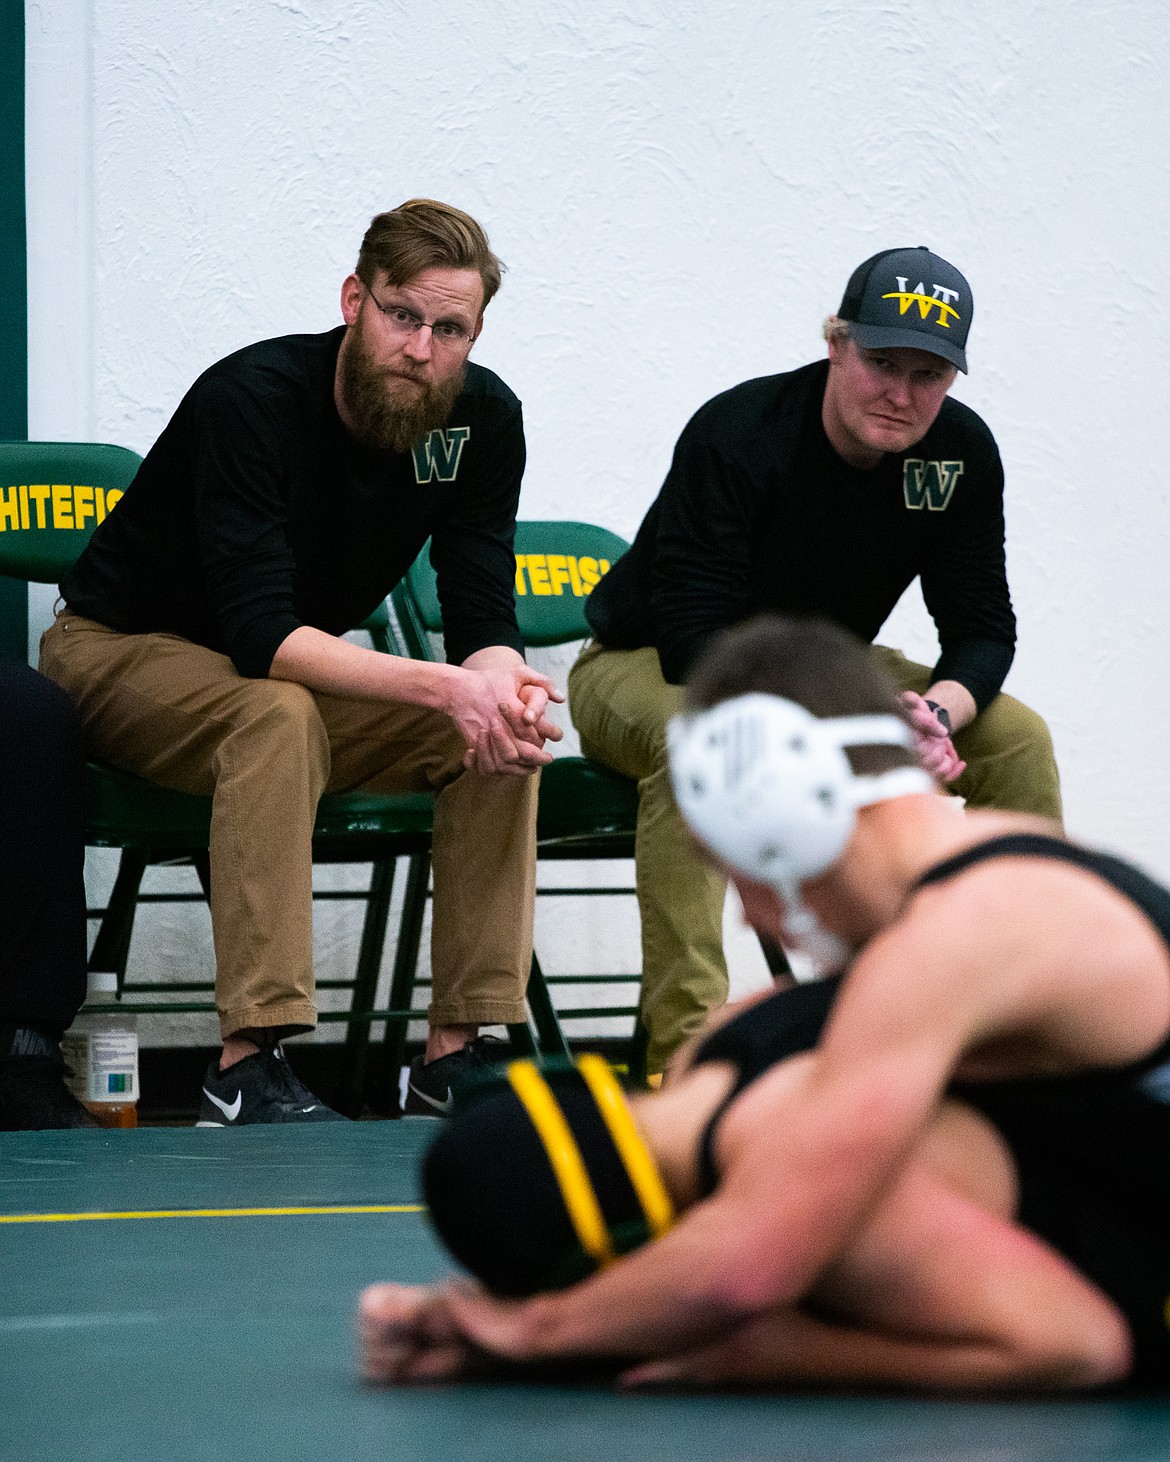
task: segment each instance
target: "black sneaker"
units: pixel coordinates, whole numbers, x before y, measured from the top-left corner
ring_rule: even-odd
[[[416,1056],[410,1065],[404,1115],[439,1117],[449,1116],[460,1098],[468,1088],[477,1084],[511,1055],[510,1043],[493,1036],[484,1035],[466,1043],[462,1049],[426,1064],[424,1055]]]
[[[25,1027],[6,1027],[0,1034],[0,1131],[94,1128],[101,1125],[65,1087],[66,1067],[57,1044],[39,1031]]]
[[[315,1097],[294,1075],[278,1043],[271,1048],[246,1057],[221,1073],[215,1060],[210,1064],[204,1080],[197,1127],[230,1127],[251,1124],[265,1124],[344,1121],[348,1120]]]

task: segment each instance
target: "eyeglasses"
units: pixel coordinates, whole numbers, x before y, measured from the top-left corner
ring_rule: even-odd
[[[456,321],[444,320],[428,323],[406,306],[400,303],[383,304],[366,285],[366,292],[376,307],[384,317],[391,333],[404,339],[416,335],[424,328],[430,329],[433,342],[437,348],[453,352],[469,349],[475,337]]]

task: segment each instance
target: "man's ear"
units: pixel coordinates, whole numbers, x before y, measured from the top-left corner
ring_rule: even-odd
[[[356,274],[351,274],[344,281],[341,288],[341,310],[346,326],[352,326],[355,322],[360,309],[365,287]]]

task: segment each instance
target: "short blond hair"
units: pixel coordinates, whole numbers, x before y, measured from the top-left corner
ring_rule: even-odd
[[[499,289],[503,265],[491,249],[484,228],[466,212],[435,200],[418,198],[407,201],[392,210],[375,216],[365,234],[354,273],[369,289],[376,281],[377,271],[384,271],[391,286],[401,287],[430,267],[477,270],[483,285],[484,307]]]
[[[852,327],[849,321],[842,320],[837,314],[832,314],[825,319],[822,329],[823,336],[826,342],[842,344],[852,338]]]

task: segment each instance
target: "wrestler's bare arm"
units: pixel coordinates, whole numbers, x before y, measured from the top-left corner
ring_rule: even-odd
[[[748,1317],[703,1344],[687,1346],[631,1367],[621,1379],[624,1386],[877,1382],[927,1389],[1039,1386],[1062,1388],[1098,1384],[1124,1374],[1130,1354],[1125,1323],[1108,1301],[1054,1252],[1012,1223],[1010,1159],[996,1150],[996,1136],[948,1104],[902,1175],[843,1255],[824,1274],[802,1306],[784,1306]],[[480,1328],[481,1346],[468,1339],[467,1320],[483,1319],[482,1307],[454,1286],[425,1290],[380,1285],[363,1295],[361,1319],[364,1369],[371,1380],[416,1383],[498,1372],[506,1363],[493,1351],[491,1335]],[[528,1307],[488,1302],[487,1315],[498,1322]]]
[[[818,1087],[819,1052],[780,1065],[741,1096],[724,1120],[724,1129],[736,1118],[731,1142],[719,1136],[724,1178],[715,1194],[687,1211],[669,1234],[567,1291],[511,1303],[478,1293],[446,1291],[434,1299],[434,1313],[486,1352],[518,1362],[540,1362],[572,1356],[656,1357],[714,1339],[754,1316],[797,1303],[850,1238],[864,1216],[866,1196],[875,1199],[891,1176],[884,1153],[893,1147],[895,1168],[902,1157],[904,1127],[913,1135],[937,1094],[937,1082],[923,1081],[925,1114],[898,1114],[894,1139],[889,1133],[895,1087],[907,1085],[895,1071],[880,1074],[888,1089],[885,1101],[874,1102],[868,1082],[824,1093]],[[383,1290],[367,1304],[385,1313],[397,1292]]]
[[[776,1385],[786,1383],[891,1384],[925,1390],[1037,1387],[1063,1389],[1100,1384],[1123,1376],[1131,1359],[1127,1326],[1110,1301],[1052,1249],[1014,1223],[1015,1167],[999,1135],[976,1112],[947,1101],[894,1186],[843,1254],[830,1265],[800,1307],[786,1307],[751,1318],[710,1343],[631,1368],[621,1379],[624,1385]]]
[[[775,1067],[736,1100],[721,1122],[716,1154],[724,1177],[714,1195],[690,1208],[667,1235],[569,1290],[516,1303],[455,1293],[442,1299],[466,1337],[493,1353],[518,1361],[538,1361],[569,1356],[651,1357],[699,1344],[762,1312],[797,1303],[847,1242],[886,1183],[890,1182],[930,1116],[970,1021],[960,998],[943,1007],[942,1029],[923,1028],[894,1007],[879,1014],[885,1042],[873,1041],[871,1000],[861,1000],[861,1025],[850,1014],[847,987],[821,1049]],[[902,940],[891,956],[895,968],[918,969],[928,964],[926,953]]]
[[[1050,966],[1012,949],[1013,921],[971,917],[953,895],[947,899],[923,899],[924,910],[874,940],[852,970],[819,1048],[760,1077],[729,1109],[720,1126],[715,1155],[724,1178],[715,1194],[686,1213],[671,1234],[570,1290],[517,1304],[460,1294],[444,1301],[461,1333],[486,1350],[521,1362],[588,1354],[635,1358],[674,1354],[716,1339],[767,1313],[778,1313],[799,1303],[851,1243],[885,1192],[898,1178],[963,1053],[1023,1024],[1042,1025],[1048,1011],[1066,1009],[1065,995]]]
[[[1124,1376],[1131,1358],[1127,1325],[1110,1301],[1059,1256],[1027,1231],[961,1196],[916,1165],[910,1168],[857,1240],[816,1286],[804,1304],[755,1315],[712,1342],[630,1368],[620,1379],[625,1387],[672,1385],[888,1384],[922,1390],[1033,1388],[1068,1389],[1101,1384]]]

